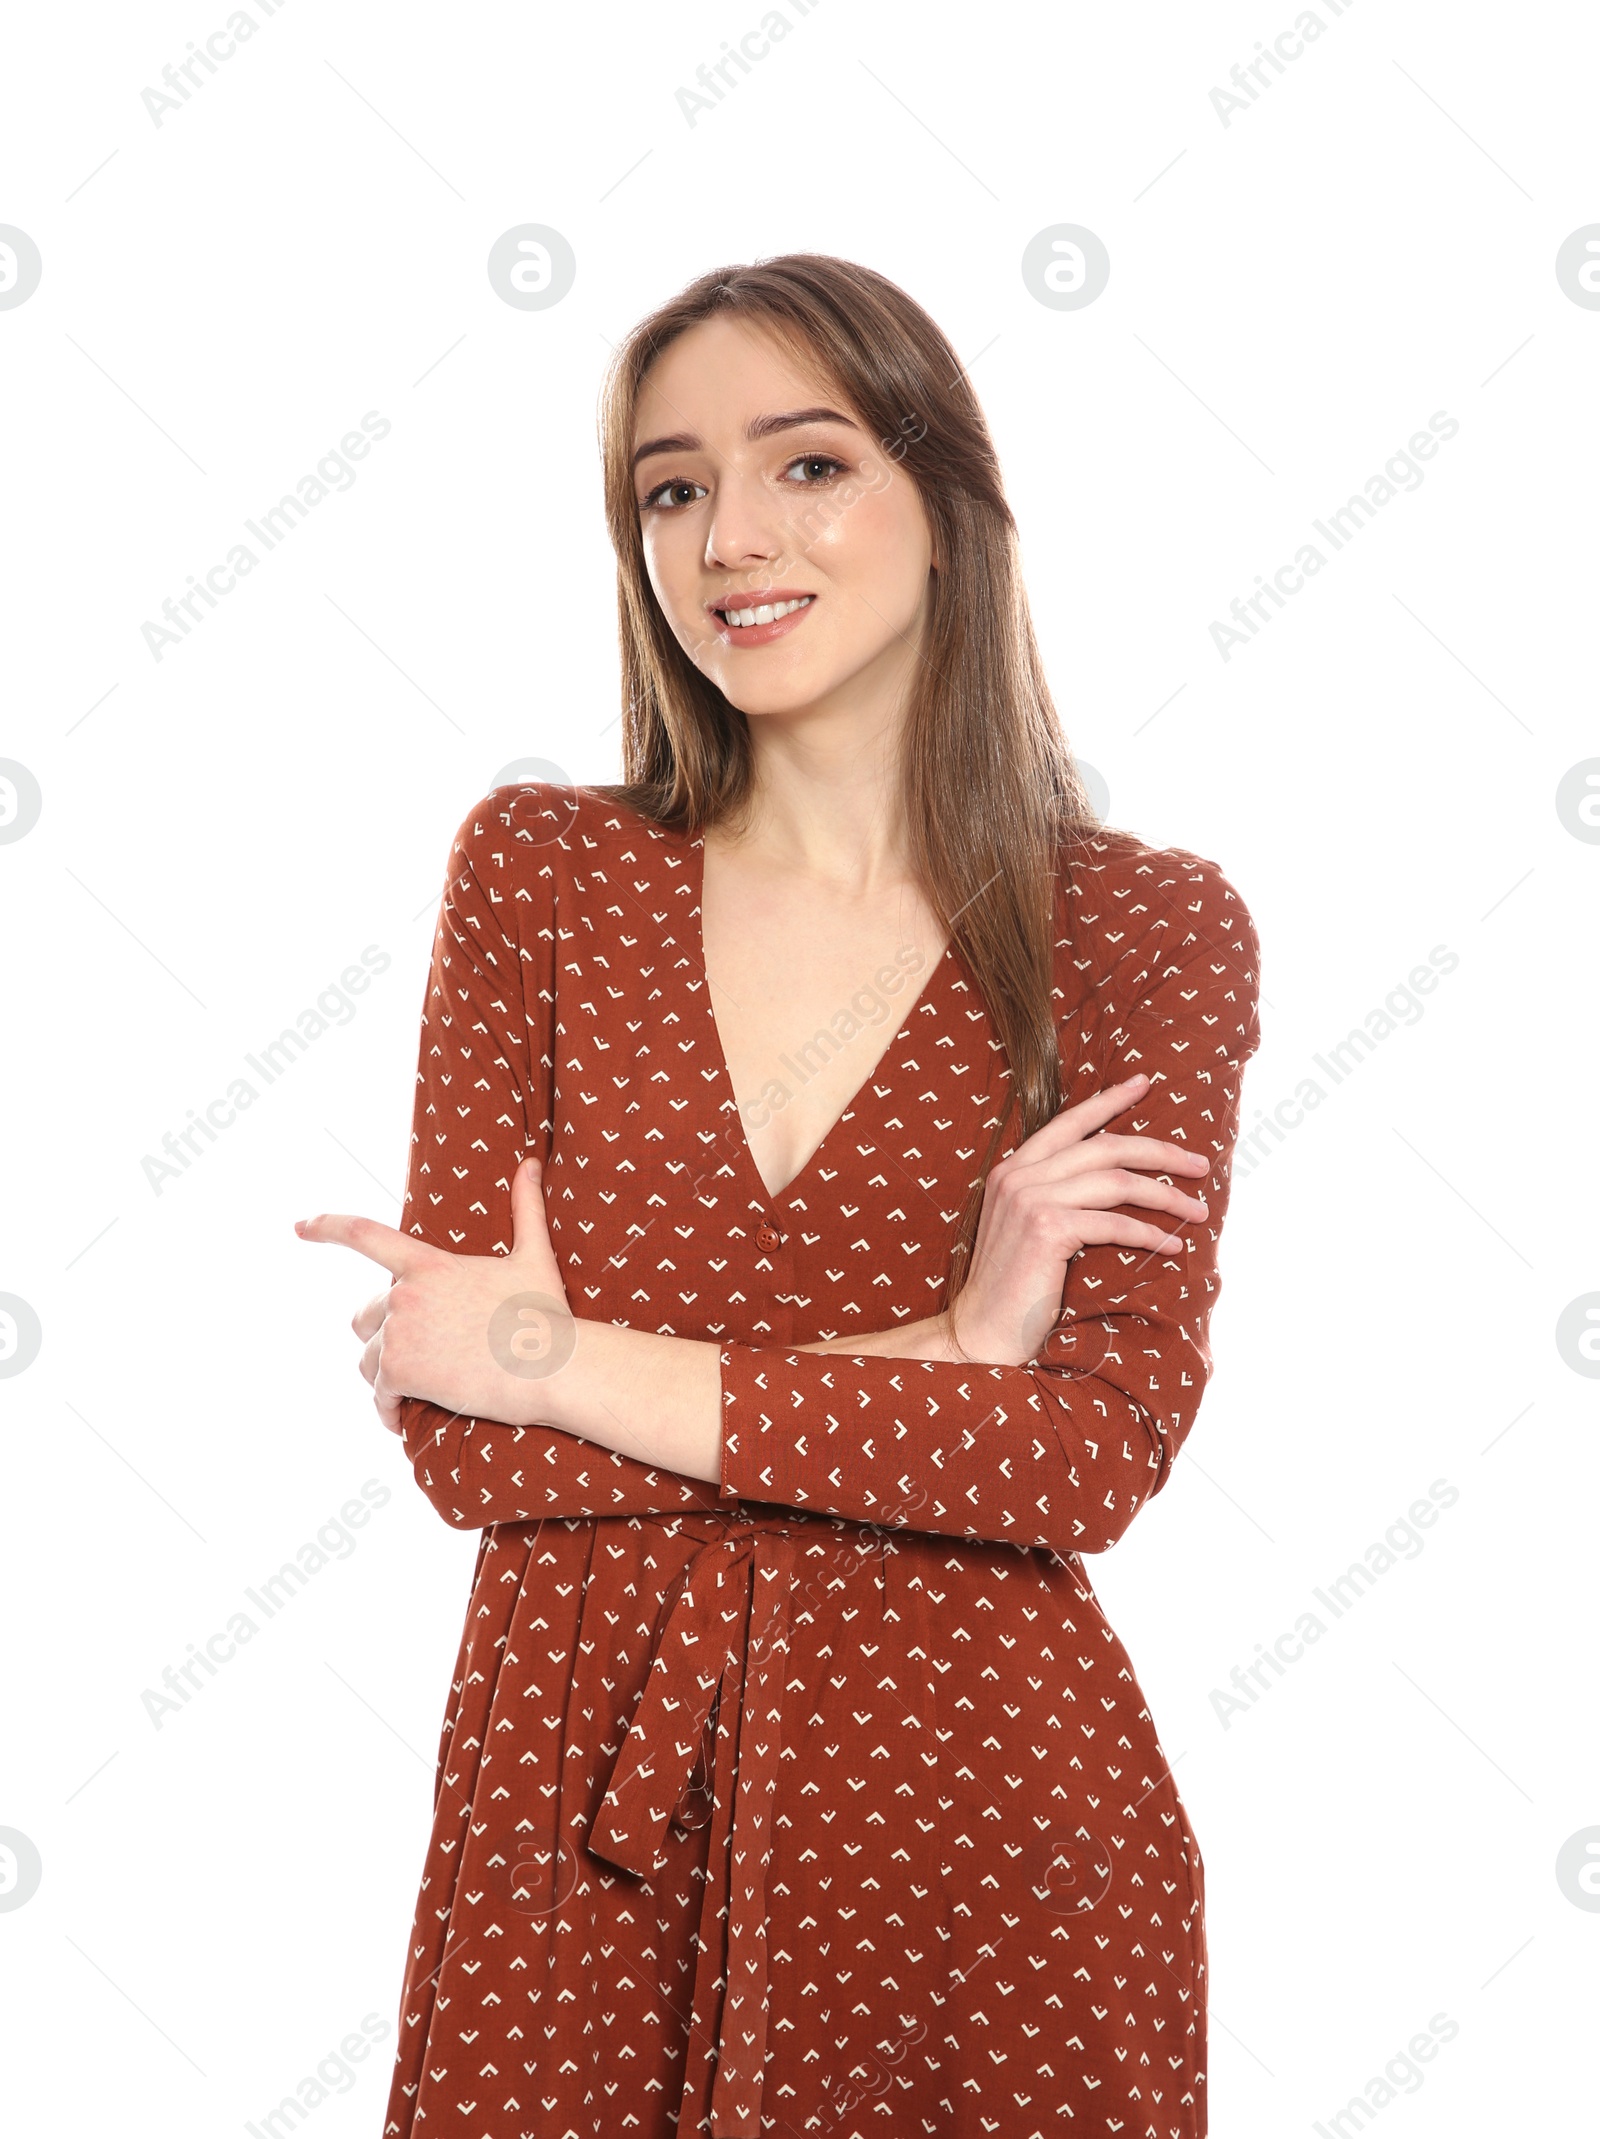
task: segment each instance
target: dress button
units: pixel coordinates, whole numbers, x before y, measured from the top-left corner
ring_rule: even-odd
[[[770,1224],[764,1222],[758,1229],[756,1237],[759,1247],[767,1253],[780,1246],[782,1235]]]

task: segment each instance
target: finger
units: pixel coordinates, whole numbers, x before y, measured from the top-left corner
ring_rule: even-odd
[[[528,1156],[513,1173],[511,1188],[514,1257],[536,1248],[548,1248],[548,1222],[543,1198],[542,1167],[538,1156]]]
[[[401,1409],[403,1393],[392,1388],[380,1373],[374,1383],[374,1403],[384,1427],[398,1436],[402,1432]]]
[[[381,1368],[382,1336],[380,1332],[372,1337],[363,1350],[359,1363],[359,1369],[368,1382],[376,1387]]]
[[[1210,1170],[1211,1160],[1205,1154],[1176,1143],[1121,1134],[1106,1129],[1073,1148],[1077,1160],[1093,1163],[1100,1157],[1112,1164],[1196,1175]]]
[[[1011,1165],[1021,1168],[1058,1153],[1062,1148],[1083,1141],[1144,1097],[1150,1081],[1142,1073],[1063,1108],[1011,1154]]]
[[[352,1328],[359,1337],[369,1339],[377,1334],[388,1314],[391,1295],[391,1291],[384,1291],[374,1296],[352,1319]]]
[[[1204,1196],[1189,1196],[1188,1192],[1165,1181],[1147,1181],[1142,1174],[1128,1174],[1116,1165],[1096,1174],[1075,1174],[1073,1183],[1061,1183],[1061,1200],[1073,1211],[1112,1211],[1117,1204],[1139,1204],[1152,1211],[1172,1211],[1176,1217],[1210,1217],[1211,1209]],[[1049,1181],[1039,1181],[1036,1190],[1048,1195]]]
[[[1118,1164],[1196,1173],[1210,1170],[1211,1160],[1206,1154],[1181,1144],[1153,1138],[1132,1136],[1105,1131],[1090,1141],[1094,1147],[1113,1150]]]
[[[517,1168],[512,1178],[513,1258],[519,1260],[531,1288],[557,1298],[565,1312],[567,1305],[564,1281],[551,1238],[544,1195],[543,1161],[532,1155]]]
[[[1039,1177],[1031,1178],[1020,1199],[1025,1205],[1040,1197],[1048,1208],[1062,1207],[1069,1215],[1076,1210],[1107,1209],[1126,1204],[1168,1210],[1182,1217],[1204,1219],[1210,1212],[1204,1196],[1192,1196],[1173,1185],[1147,1179],[1141,1175],[1113,1168],[1089,1174],[1079,1173],[1058,1181]]]
[[[346,1246],[388,1268],[395,1278],[415,1274],[443,1252],[392,1228],[363,1217],[344,1214],[323,1214],[295,1222],[295,1232],[303,1239]]]
[[[1078,1233],[1085,1245],[1114,1245],[1170,1253],[1183,1251],[1185,1244],[1183,1235],[1153,1224],[1130,1218],[1116,1212],[1085,1211]]]

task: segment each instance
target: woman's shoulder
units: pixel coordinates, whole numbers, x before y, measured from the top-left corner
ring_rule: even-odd
[[[1113,998],[1124,1013],[1157,1002],[1190,1004],[1210,1015],[1222,999],[1253,1024],[1259,992],[1260,942],[1250,909],[1234,883],[1214,859],[1181,846],[1156,846],[1126,827],[1094,826],[1077,831],[1063,846],[1059,873],[1066,895],[1066,927],[1059,950],[1071,973],[1070,994],[1099,995],[1107,1008]]]
[[[1156,929],[1204,929],[1255,940],[1254,924],[1248,906],[1232,880],[1215,860],[1181,846],[1155,846],[1128,828],[1100,825],[1078,830],[1062,848],[1062,875],[1075,923],[1108,937],[1136,938]]]
[[[476,915],[475,926],[494,929],[527,949],[538,941],[550,946],[580,931],[594,937],[636,937],[641,924],[664,927],[670,936],[676,921],[691,912],[695,895],[692,840],[650,821],[604,788],[546,779],[519,779],[496,783],[469,808],[457,824],[446,865],[447,899],[454,909]]]
[[[498,873],[510,868],[520,877],[531,871],[549,876],[558,862],[564,876],[588,868],[603,868],[609,858],[644,864],[651,853],[676,870],[689,843],[685,836],[650,821],[606,787],[535,778],[522,778],[496,783],[469,807],[457,826],[452,849],[467,866],[477,868],[489,861]]]

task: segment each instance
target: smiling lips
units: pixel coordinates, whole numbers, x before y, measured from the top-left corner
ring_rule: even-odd
[[[814,605],[815,597],[808,593],[771,590],[760,600],[741,600],[739,596],[722,597],[707,605],[707,613],[714,620],[719,638],[726,644],[746,647],[765,645],[793,630]]]

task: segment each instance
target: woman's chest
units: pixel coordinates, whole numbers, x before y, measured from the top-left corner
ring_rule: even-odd
[[[894,1043],[919,1002],[929,998],[944,964],[946,933],[920,895],[907,887],[889,885],[872,897],[841,902],[752,863],[746,870],[709,847],[700,904],[700,948],[726,1090],[735,1100],[751,1160],[769,1195],[778,1196],[792,1183],[876,1073],[892,1077]]]
[[[712,1014],[703,970],[674,942],[564,950],[557,973],[546,1199],[552,1234],[574,1310],[680,1335],[753,1335],[780,1343],[888,1327],[929,1314],[939,1306],[955,1227],[1004,1091],[1003,1053],[959,955],[952,950],[921,986],[914,967],[851,1014],[859,1030],[881,1000],[892,1036],[818,1137],[793,1178],[774,1194],[762,1176]],[[812,1055],[803,1041],[779,1049],[774,1079],[803,1091]]]

